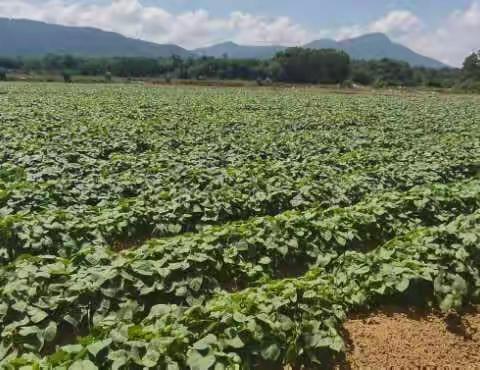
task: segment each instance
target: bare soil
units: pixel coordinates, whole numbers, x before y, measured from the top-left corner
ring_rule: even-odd
[[[385,307],[372,314],[358,314],[345,323],[344,327],[346,339],[349,347],[344,364],[338,368],[345,369],[417,369],[421,370],[460,369],[480,369],[480,313],[478,309],[465,313],[461,317],[454,314],[446,315],[416,309],[404,310],[394,307]]]

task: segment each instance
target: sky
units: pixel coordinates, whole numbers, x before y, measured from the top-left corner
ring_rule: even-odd
[[[453,66],[460,66],[467,55],[480,48],[480,0],[238,0],[0,0],[0,17],[32,19],[73,26],[91,26],[158,43],[173,43],[190,49],[227,41],[233,41],[241,44],[256,45],[278,44],[287,46],[300,45],[319,38],[343,39],[373,32],[383,32],[393,40],[403,44],[422,54],[432,57]]]

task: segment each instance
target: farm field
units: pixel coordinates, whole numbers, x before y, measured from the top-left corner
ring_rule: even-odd
[[[341,94],[313,89],[253,89],[4,83],[0,84],[0,369],[237,369],[324,369],[347,348],[341,325],[355,313],[390,304],[430,307],[449,313],[480,303],[480,97],[467,95],[409,94]]]

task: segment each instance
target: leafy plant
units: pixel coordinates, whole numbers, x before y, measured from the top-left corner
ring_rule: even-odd
[[[149,89],[134,85],[5,84],[6,94],[0,95],[0,300],[0,368],[72,368],[249,369],[287,366],[321,367],[344,347],[340,327],[350,311],[392,301],[431,304],[447,312],[479,300],[480,140],[478,98],[467,96],[383,96],[319,94],[311,89],[294,91],[167,88]]]

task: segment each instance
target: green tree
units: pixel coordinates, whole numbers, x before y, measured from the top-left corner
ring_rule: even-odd
[[[472,78],[476,80],[480,80],[480,51],[476,53],[473,53],[466,58],[463,64],[463,69],[462,69],[464,73],[467,78]]]
[[[415,75],[413,69],[408,63],[400,61],[388,59],[380,59],[382,60],[360,61],[354,62],[352,68],[352,80],[358,83],[368,85],[374,83],[378,86],[414,86],[419,79],[418,75]]]
[[[0,67],[0,81],[5,81],[7,80],[6,71],[4,68]]]
[[[352,74],[352,81],[361,85],[368,85],[372,84],[374,80],[374,76],[366,69],[361,69],[354,71]]]
[[[72,77],[70,72],[65,70],[65,71],[62,72],[62,76],[65,83],[71,83],[72,81]]]
[[[181,78],[186,78],[185,71],[186,73],[185,65],[183,59],[177,55],[173,55],[171,59],[172,59],[172,62],[174,70],[178,71],[178,77]]]
[[[19,69],[22,65],[23,64],[21,59],[12,58],[6,57],[0,57],[0,68],[7,69]]]
[[[476,52],[478,53],[473,53],[466,57],[463,64],[462,73],[462,77],[461,82],[457,84],[457,87],[461,89],[471,91],[480,92],[480,51]]]
[[[331,49],[322,49],[318,50],[301,48],[290,48],[285,51],[278,53],[274,59],[274,61],[279,63],[282,69],[280,79],[288,82],[309,83],[340,83],[346,80],[350,73],[350,57],[344,52]]]

